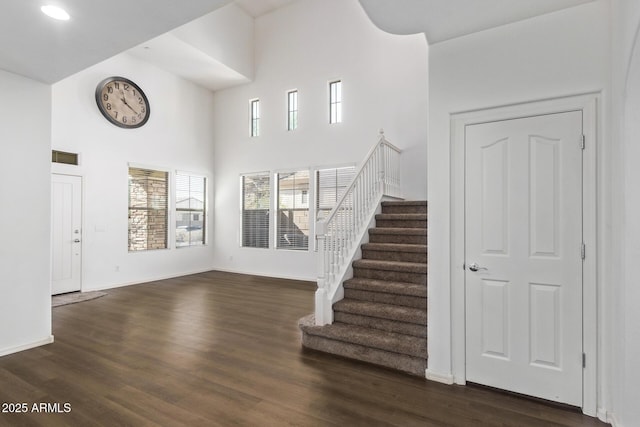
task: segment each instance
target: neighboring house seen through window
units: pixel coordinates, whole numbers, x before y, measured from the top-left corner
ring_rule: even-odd
[[[309,202],[308,198],[309,184],[309,170],[281,173],[277,173],[277,206],[278,208],[276,220],[277,237],[276,244],[278,249],[307,250],[309,241]]]
[[[202,176],[197,176],[179,172],[176,175],[176,234],[175,236],[177,248],[193,246],[203,246],[206,242],[206,178]]]

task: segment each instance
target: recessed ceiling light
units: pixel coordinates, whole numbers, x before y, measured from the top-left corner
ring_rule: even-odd
[[[41,7],[41,11],[48,16],[54,19],[59,20],[63,20],[65,21],[70,19],[70,15],[63,9],[59,7],[52,5],[46,5]]]

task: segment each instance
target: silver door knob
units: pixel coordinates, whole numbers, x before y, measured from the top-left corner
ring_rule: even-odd
[[[80,239],[76,239],[75,238],[74,243],[80,243]]]
[[[480,267],[477,263],[473,263],[469,265],[469,269],[474,272],[476,272],[480,270],[486,270],[488,269],[484,267]]]

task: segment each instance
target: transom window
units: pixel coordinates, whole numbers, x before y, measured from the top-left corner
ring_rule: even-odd
[[[298,124],[298,90],[293,90],[288,92],[288,117],[287,124],[289,132],[296,129]]]
[[[342,82],[338,80],[329,83],[329,103],[330,123],[333,124],[342,122]]]
[[[260,103],[259,99],[255,99],[250,101],[250,136],[255,137],[259,136],[260,128],[259,124],[260,122]]]

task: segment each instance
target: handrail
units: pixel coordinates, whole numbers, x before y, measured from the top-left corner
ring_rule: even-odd
[[[390,143],[385,139],[383,130],[381,128],[380,133],[380,137],[379,142],[372,146],[364,160],[355,174],[355,176],[350,185],[343,193],[328,215],[324,219],[323,223],[328,223],[333,219],[340,208],[353,190],[357,182],[358,178],[363,172],[363,170],[373,156],[379,148],[380,145],[383,144],[400,154],[401,150]]]
[[[379,140],[370,150],[356,173],[354,178],[330,213],[324,219],[317,221],[316,232],[318,243],[318,289],[316,293],[316,324],[321,325],[332,323],[333,319],[332,303],[341,298],[342,283],[350,273],[351,262],[359,247],[360,243],[364,237],[379,205],[384,196],[400,197],[400,173],[399,158],[401,150],[386,140],[383,130],[381,130]]]

